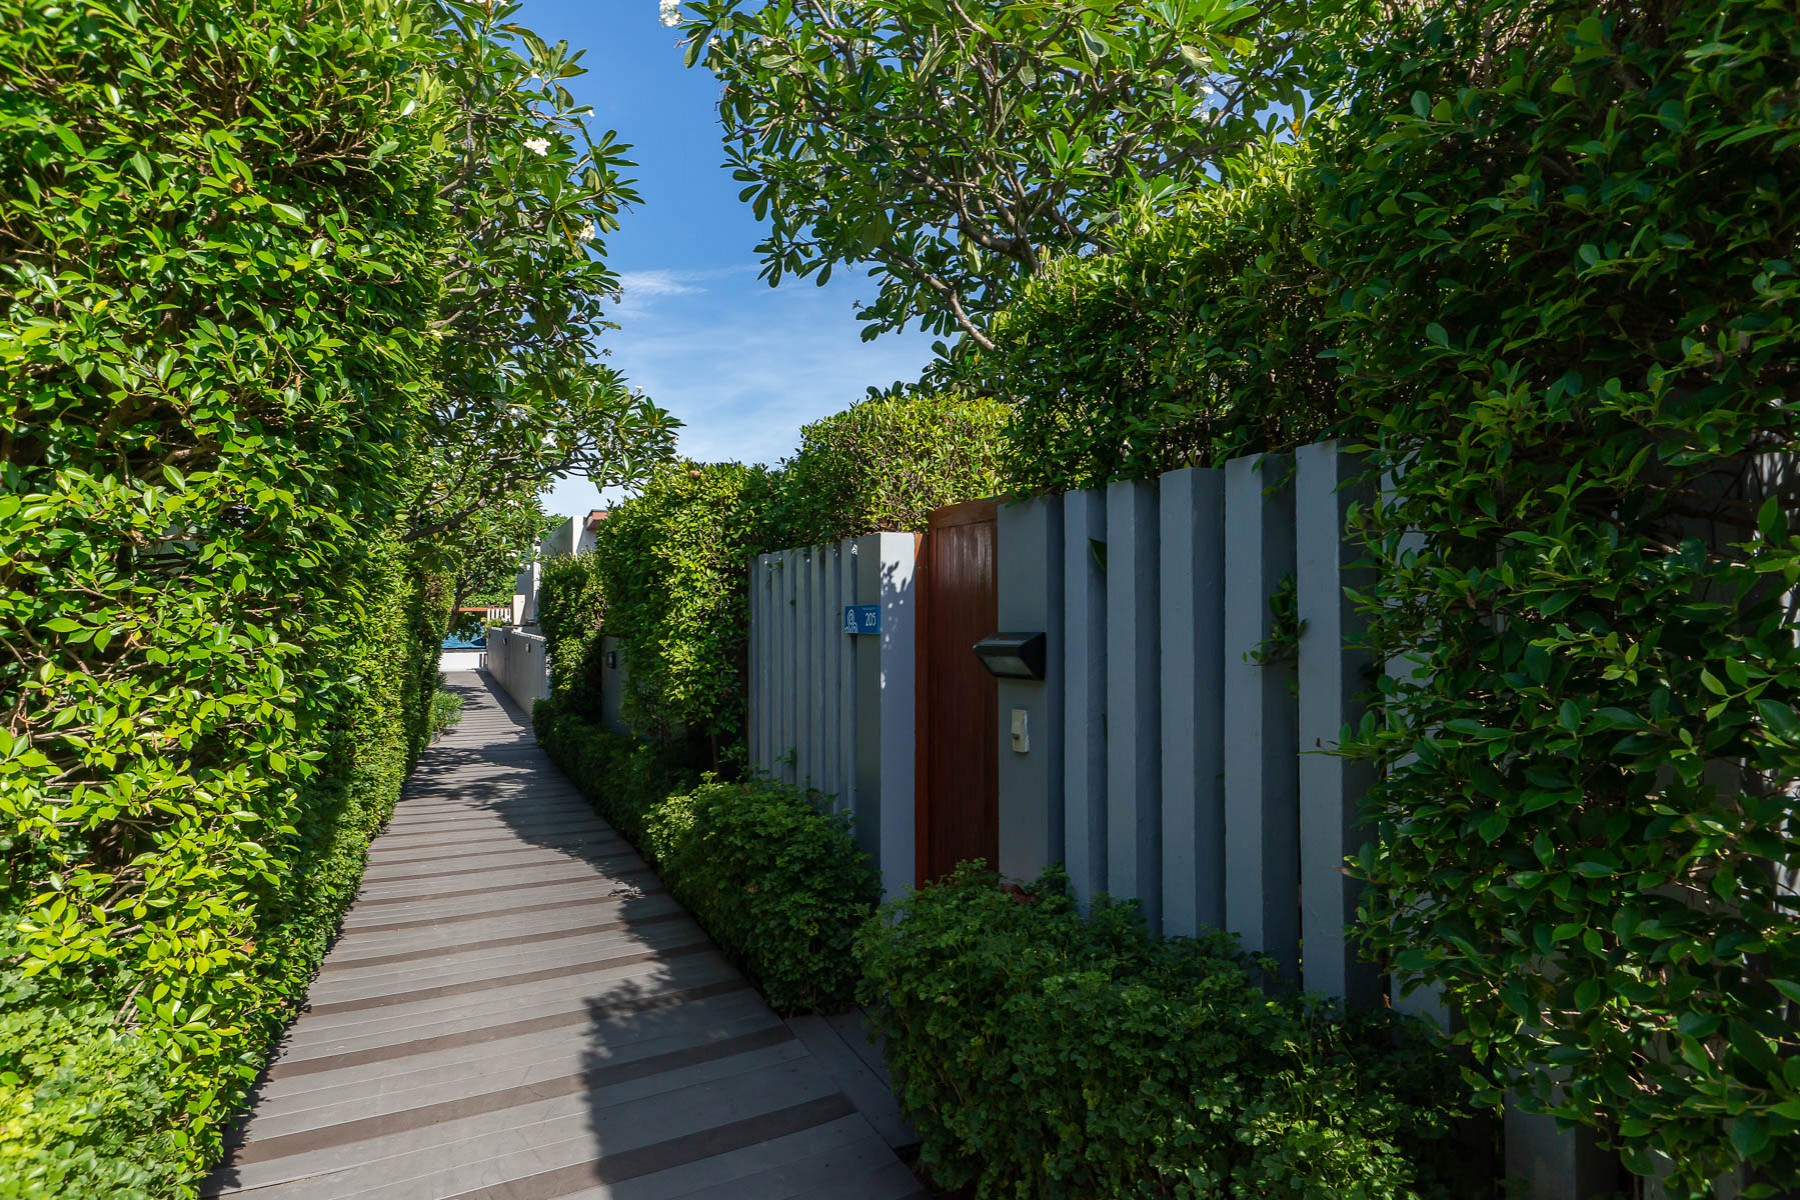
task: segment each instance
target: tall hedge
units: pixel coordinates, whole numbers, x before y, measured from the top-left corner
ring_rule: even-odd
[[[771,483],[767,470],[734,463],[704,464],[683,460],[656,469],[639,495],[613,509],[598,531],[594,555],[606,612],[606,632],[620,637],[629,678],[622,705],[625,718],[642,733],[687,741],[697,763],[717,769],[741,740],[745,720],[749,558],[766,547]]]
[[[0,1196],[185,1195],[218,1147],[217,1122],[245,1093],[355,886],[363,851],[420,743],[424,700],[448,597],[423,560],[392,535],[435,353],[428,321],[438,293],[430,108],[407,109],[432,28],[412,4],[270,0],[252,15],[229,2],[58,6],[13,0],[0,14],[0,387],[0,850]]]
[[[1349,128],[1318,245],[1338,297],[1327,326],[1358,427],[1396,483],[1367,521],[1383,577],[1371,600],[1377,648],[1416,667],[1386,684],[1385,720],[1364,730],[1359,749],[1383,770],[1367,811],[1380,840],[1360,860],[1370,882],[1369,941],[1405,975],[1439,987],[1464,1018],[1459,1035],[1491,1079],[1516,1085],[1531,1104],[1615,1135],[1632,1170],[1669,1172],[1673,1194],[1711,1195],[1710,1181],[1741,1163],[1782,1187],[1800,1186],[1800,933],[1793,882],[1800,871],[1800,670],[1791,599],[1800,574],[1793,458],[1800,407],[1800,29],[1791,4],[1736,0],[1699,4],[1486,0],[1387,12],[1350,82]]]
[[[605,633],[618,637],[628,674],[623,703],[626,719],[644,735],[685,740],[694,764],[718,768],[741,757],[745,725],[749,562],[757,554],[883,530],[922,530],[932,508],[1001,491],[1000,453],[1006,408],[994,401],[952,394],[911,393],[871,398],[803,428],[801,448],[775,470],[730,463],[679,462],[658,469],[639,494],[614,507],[599,531],[593,556],[552,558],[546,565],[540,596],[540,622],[553,643],[553,685],[563,708],[598,716],[596,623],[603,609]]]
[[[917,392],[869,398],[802,428],[800,448],[780,466],[771,535],[778,549],[823,543],[877,531],[924,531],[929,511],[943,505],[995,495],[1003,489],[1000,460],[1008,409],[999,401],[954,393]]]
[[[1144,479],[1186,465],[1209,465],[1237,454],[1292,448],[1334,427],[1342,416],[1327,336],[1319,324],[1329,297],[1317,260],[1317,207],[1323,188],[1309,147],[1271,143],[1232,167],[1225,181],[1181,202],[1172,213],[1138,212],[1113,234],[1113,253],[1063,257],[1026,283],[992,325],[993,352],[974,358],[973,375],[1012,407],[1004,438],[1004,475],[1011,491],[1061,491],[1095,486],[1118,479]]]
[[[544,636],[549,660],[551,694],[565,711],[590,719],[598,719],[602,712],[602,628],[605,605],[596,555],[589,553],[553,556],[542,563],[537,606],[538,627]]]

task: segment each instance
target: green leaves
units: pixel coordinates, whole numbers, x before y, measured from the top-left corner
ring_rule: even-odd
[[[921,1136],[920,1161],[936,1183],[984,1196],[1105,1197],[1135,1195],[1438,1196],[1469,1194],[1487,1163],[1465,1163],[1467,1178],[1444,1149],[1459,1106],[1454,1071],[1426,1031],[1406,1021],[1350,1018],[1330,1006],[1265,995],[1250,977],[1255,965],[1223,934],[1161,940],[1146,936],[1134,906],[1097,898],[1087,917],[1077,909],[1059,872],[1019,888],[968,866],[956,875],[894,902],[863,927],[855,948],[864,977],[858,992],[897,1080],[899,1100]]]
[[[1367,599],[1377,653],[1424,668],[1383,682],[1383,720],[1367,725],[1359,752],[1381,772],[1366,812],[1380,843],[1358,859],[1371,888],[1365,927],[1370,947],[1441,990],[1464,1017],[1456,1038],[1531,1105],[1615,1137],[1633,1170],[1659,1172],[1672,1195],[1711,1195],[1711,1181],[1745,1165],[1778,1188],[1800,1183],[1790,1149],[1800,1135],[1791,981],[1800,975],[1800,934],[1777,879],[1800,868],[1794,808],[1800,665],[1786,592],[1800,577],[1784,463],[1798,432],[1794,408],[1776,402],[1800,357],[1800,289],[1762,267],[1792,247],[1800,146],[1772,128],[1779,86],[1800,56],[1793,23],[1750,1],[1662,11],[1491,0],[1381,25],[1379,45],[1337,95],[1340,140],[1315,252],[1334,300],[1325,317],[1351,433],[1370,445],[1392,485],[1364,525],[1382,577]]]
[[[862,312],[872,334],[918,322],[938,334],[960,333],[985,350],[988,318],[1054,252],[1106,250],[1117,214],[1140,197],[1162,202],[1207,187],[1230,156],[1263,134],[1263,115],[1277,105],[1303,116],[1310,96],[1301,86],[1290,5],[1257,8],[1225,0],[1142,3],[1137,0],[1047,0],[1026,4],[987,0],[959,5],[913,0],[868,4],[855,0],[700,0],[685,6],[688,65],[704,62],[726,85],[720,108],[734,178],[757,185],[755,209],[770,231],[760,246],[766,278],[825,276],[837,265],[867,264],[880,285],[879,298]]]
[[[193,5],[72,7],[13,2],[0,17],[0,63],[11,88],[0,121],[0,327],[0,675],[0,836],[8,884],[0,899],[0,1169],[9,1197],[180,1194],[218,1153],[220,1119],[234,1109],[304,988],[361,870],[363,852],[427,736],[437,650],[454,592],[439,570],[463,557],[432,532],[457,471],[482,464],[527,511],[545,466],[544,436],[614,473],[655,458],[667,424],[616,378],[587,367],[587,342],[614,282],[589,251],[629,195],[611,175],[619,148],[604,140],[587,153],[570,100],[545,81],[571,66],[566,49],[542,45],[522,60],[488,8],[272,1],[253,12],[208,0]],[[551,129],[556,146],[463,158],[452,148],[457,99],[482,108],[485,130]],[[505,334],[473,352],[466,339],[498,323]],[[521,281],[537,290],[536,307],[502,293]]]

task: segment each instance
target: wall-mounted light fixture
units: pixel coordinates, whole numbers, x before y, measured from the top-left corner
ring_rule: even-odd
[[[617,669],[619,665],[619,654],[617,650],[604,652],[604,664],[607,669]]]
[[[1044,680],[1046,642],[1045,633],[1012,633],[1002,632],[984,638],[973,646],[974,651],[990,674],[999,678]]]

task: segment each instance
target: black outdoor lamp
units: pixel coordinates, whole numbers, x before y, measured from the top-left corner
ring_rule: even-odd
[[[982,639],[973,646],[974,651],[990,674],[999,678],[1035,680],[1045,679],[1046,636],[1043,632],[1025,633],[1013,633],[1001,632]]]

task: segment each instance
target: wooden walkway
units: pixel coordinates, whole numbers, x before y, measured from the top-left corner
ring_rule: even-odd
[[[926,1194],[844,1092],[858,1090],[820,1040],[820,1023],[790,1025],[775,1016],[637,857],[536,747],[522,714],[480,675],[449,677],[466,700],[462,722],[424,755],[389,826],[373,845],[364,886],[298,1018],[204,1195],[264,1200],[550,1200],[668,1200],[672,1198],[906,1200]]]

